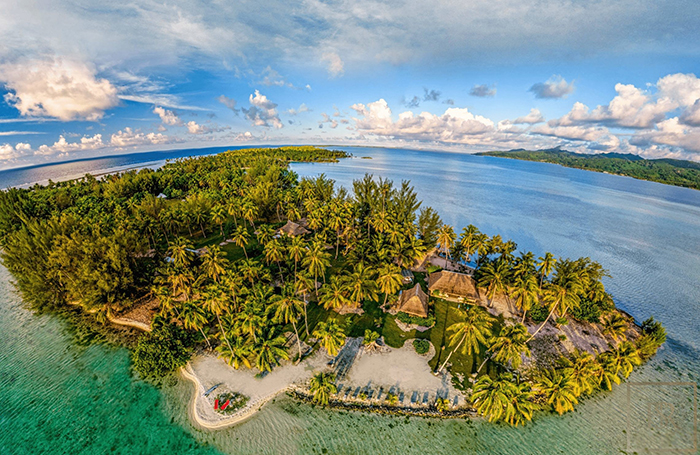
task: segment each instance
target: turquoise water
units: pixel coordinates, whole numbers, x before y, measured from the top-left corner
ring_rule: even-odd
[[[183,380],[174,381],[159,391],[131,377],[126,350],[100,346],[85,347],[75,343],[62,322],[52,316],[34,316],[24,310],[12,290],[6,270],[0,271],[0,454],[149,453],[423,453],[545,454],[553,453],[610,454],[647,448],[692,449],[692,396],[687,389],[655,385],[632,389],[629,405],[625,386],[582,403],[575,412],[562,417],[541,415],[533,425],[516,429],[475,421],[439,421],[416,418],[399,418],[322,410],[281,397],[249,421],[231,429],[207,433],[191,427],[186,408],[192,387]],[[553,165],[442,153],[351,148],[357,156],[372,156],[372,160],[352,159],[330,164],[293,164],[300,176],[323,173],[345,185],[367,172],[395,179],[409,178],[426,204],[435,207],[447,222],[460,227],[472,222],[490,235],[499,234],[540,255],[546,249],[563,256],[589,255],[609,269],[614,278],[606,283],[620,307],[641,320],[653,314],[666,325],[670,340],[654,359],[633,374],[632,382],[680,381],[697,383],[700,370],[700,254],[700,192],[620,177],[562,168]],[[673,415],[663,419],[654,414],[657,403],[673,403]],[[50,167],[41,169],[41,176],[51,174]]]

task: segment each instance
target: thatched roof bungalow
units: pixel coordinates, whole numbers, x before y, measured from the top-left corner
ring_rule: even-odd
[[[304,235],[309,233],[310,231],[305,228],[299,224],[291,221],[287,221],[285,225],[278,230],[278,235],[286,235],[290,237],[294,237]]]
[[[469,300],[478,300],[478,295],[475,280],[470,276],[466,274],[444,270],[430,274],[428,288],[431,295],[442,297],[447,299],[460,301]]]
[[[403,312],[415,316],[424,318],[428,318],[428,296],[422,289],[419,283],[417,283],[414,288],[401,292],[395,308],[397,312]]]

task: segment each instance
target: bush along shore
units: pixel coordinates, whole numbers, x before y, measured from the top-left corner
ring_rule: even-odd
[[[289,167],[290,161],[330,162],[350,156],[344,152],[311,147],[286,147],[266,149],[241,149],[216,155],[172,161],[156,171],[147,169],[0,192],[0,256],[26,301],[41,312],[80,308],[84,317],[105,324],[117,320],[150,330],[129,344],[136,373],[156,382],[187,364],[198,349],[219,357],[234,369],[257,371],[262,382],[282,365],[307,362],[322,350],[332,361],[309,380],[308,389],[316,403],[329,404],[335,399],[337,376],[348,374],[359,348],[343,349],[362,336],[362,349],[382,354],[415,338],[433,345],[436,355],[421,357],[436,375],[448,375],[472,408],[490,420],[519,425],[531,420],[536,411],[567,413],[584,397],[622,382],[666,341],[664,328],[651,318],[639,325],[616,308],[602,281],[608,275],[603,266],[587,257],[572,259],[517,250],[517,244],[469,225],[459,231],[444,222],[436,211],[422,204],[408,180],[395,187],[392,181],[367,175],[353,182],[352,189],[341,188],[323,175],[300,179]],[[462,412],[443,399],[435,399],[436,416]]]

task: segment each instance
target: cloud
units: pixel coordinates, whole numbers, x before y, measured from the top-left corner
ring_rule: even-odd
[[[305,103],[302,103],[299,107],[298,109],[291,108],[286,111],[288,114],[294,116],[301,113],[307,112],[311,111],[310,110]]]
[[[441,95],[441,92],[436,90],[425,88],[424,87],[424,92],[423,101],[438,101]]]
[[[110,145],[121,148],[142,145],[151,145],[168,143],[173,141],[173,139],[160,133],[144,133],[139,130],[135,130],[129,127],[127,127],[111,135]]]
[[[271,101],[257,90],[255,90],[255,93],[250,95],[249,100],[251,106],[247,109],[243,108],[242,111],[244,112],[245,116],[254,126],[273,127],[278,129],[283,127],[276,109],[277,105]]]
[[[493,121],[484,117],[473,114],[466,109],[458,108],[449,108],[440,116],[427,112],[423,112],[416,116],[410,110],[399,114],[397,122],[392,119],[392,112],[385,100],[381,99],[367,105],[359,103],[350,107],[359,115],[355,120],[355,130],[362,133],[403,139],[425,141],[436,141],[450,143],[470,143],[475,137],[495,130]]]
[[[234,140],[242,142],[249,141],[255,139],[254,135],[251,132],[247,131],[243,133],[239,133],[239,134],[235,136]]]
[[[61,59],[49,60],[24,60],[0,65],[0,78],[9,92],[4,97],[6,102],[18,110],[22,116],[31,116],[52,117],[63,121],[78,120],[96,121],[104,117],[104,112],[118,104],[117,89],[108,80],[97,77],[95,69],[85,63]]]
[[[646,147],[653,145],[668,146],[696,153],[700,153],[700,128],[688,126],[681,123],[677,117],[672,117],[657,124],[653,130],[641,131],[634,134],[630,139],[630,143],[637,146]],[[698,154],[690,157],[692,158],[698,159]]]
[[[102,134],[96,134],[93,136],[84,136],[77,142],[67,142],[64,135],[60,135],[59,140],[52,145],[42,145],[37,149],[35,153],[41,155],[65,154],[72,152],[98,149],[104,147],[105,145],[102,140]]]
[[[7,144],[0,144],[0,161],[9,161],[14,160],[31,152],[31,148],[30,144],[24,143],[18,143],[13,147],[12,145],[5,143]]]
[[[497,91],[496,88],[485,84],[479,84],[473,86],[470,91],[469,94],[473,96],[480,97],[491,97],[495,96]]]
[[[330,128],[334,129],[337,128],[338,124],[339,124],[338,121],[332,118],[327,114],[326,113],[322,113],[323,120],[319,122],[319,128],[322,128],[324,123],[328,123],[330,127]]]
[[[532,108],[528,114],[524,116],[519,117],[512,121],[513,124],[534,124],[543,122],[545,120],[541,112],[536,108]]]
[[[420,106],[421,99],[417,96],[413,96],[412,100],[403,99],[402,104],[409,108],[415,108]]]
[[[700,99],[698,99],[693,104],[683,111],[679,119],[680,123],[693,126],[700,126]]]
[[[45,132],[31,131],[0,131],[0,136],[6,136],[27,135],[33,135],[46,134]]]
[[[294,85],[291,83],[286,81],[284,77],[280,75],[277,71],[273,69],[268,65],[263,71],[261,75],[262,79],[258,83],[268,87],[274,86],[283,87],[287,87],[294,88]]]
[[[333,52],[328,52],[323,54],[321,60],[327,64],[327,70],[329,74],[332,78],[338,77],[343,75],[344,71],[344,63],[337,53]]]
[[[172,111],[163,109],[162,107],[156,107],[153,109],[153,113],[158,115],[164,125],[173,126],[182,126],[182,120]]]
[[[237,115],[239,114],[240,110],[236,108],[237,103],[235,99],[230,98],[224,95],[220,95],[217,99],[217,100],[231,110]]]
[[[545,82],[535,84],[528,90],[534,93],[536,98],[547,99],[556,99],[565,98],[569,95],[574,92],[575,89],[573,81],[569,83],[565,79],[558,75],[554,75]]]
[[[452,99],[447,99],[443,101],[443,104],[452,105],[456,104],[454,103],[456,102]]]

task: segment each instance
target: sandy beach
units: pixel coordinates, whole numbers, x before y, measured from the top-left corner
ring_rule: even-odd
[[[243,368],[236,370],[212,354],[203,354],[196,357],[182,370],[183,376],[194,383],[194,391],[190,406],[190,417],[200,427],[213,430],[228,427],[239,423],[253,415],[268,401],[291,388],[304,389],[309,379],[318,371],[338,371],[327,363],[332,359],[323,351],[318,351],[297,365],[287,361],[263,377],[257,377],[257,371]],[[424,406],[423,402],[433,403],[438,396],[447,397],[455,404],[464,404],[464,399],[461,393],[452,386],[450,375],[446,373],[439,376],[432,375],[428,362],[435,352],[432,346],[430,352],[423,356],[416,354],[410,339],[401,349],[385,348],[379,352],[366,352],[361,348],[352,352],[349,358],[350,367],[338,375],[339,392],[336,397],[351,401],[358,401],[357,394],[361,389],[370,395],[369,400],[384,399],[389,390],[402,398],[401,405]],[[223,391],[237,392],[249,397],[248,405],[233,414],[224,415],[214,410],[214,398]],[[348,339],[347,348],[351,349],[358,344],[359,340]],[[203,397],[204,392],[215,385],[220,386],[207,397]]]

